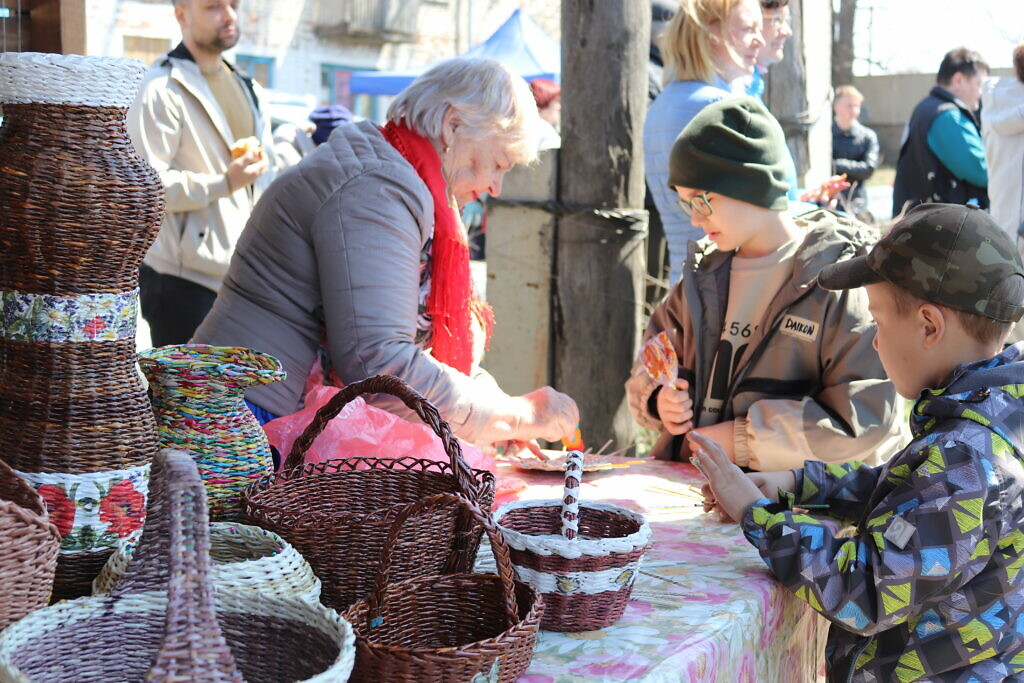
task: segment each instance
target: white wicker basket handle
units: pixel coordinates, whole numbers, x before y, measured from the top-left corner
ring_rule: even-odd
[[[565,477],[562,498],[561,518],[562,522],[562,535],[569,540],[573,540],[577,538],[579,523],[579,496],[583,471],[584,454],[575,450],[569,452],[566,458]]]

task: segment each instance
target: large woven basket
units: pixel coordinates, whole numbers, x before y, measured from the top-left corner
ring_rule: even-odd
[[[161,447],[186,450],[194,458],[206,487],[213,521],[240,521],[243,515],[238,501],[241,490],[273,471],[270,447],[263,429],[245,403],[244,393],[247,388],[283,380],[286,375],[279,360],[267,354],[243,347],[225,347],[184,343],[140,351],[138,364],[150,383],[154,411],[159,428]]]
[[[611,625],[620,618],[628,602],[643,556],[650,544],[651,528],[641,514],[610,504],[579,501],[579,494],[582,472],[583,454],[573,451],[567,459],[565,483],[562,500],[537,500],[513,502],[502,506],[493,514],[511,549],[511,557],[519,579],[530,584],[544,596],[545,612],[541,627],[548,630],[571,632],[597,630]]]
[[[215,522],[210,524],[210,554],[212,562],[211,575],[214,586],[219,591],[228,591],[246,594],[255,590],[272,596],[293,597],[310,602],[320,602],[321,583],[306,560],[288,543],[275,533],[254,526],[237,523]],[[138,542],[137,535],[120,543],[93,584],[94,595],[111,591],[127,568]]]
[[[56,527],[48,521],[47,509],[41,497],[4,462],[0,459],[0,630],[34,610],[46,605],[51,593],[60,541],[60,535]]]
[[[465,682],[513,683],[525,672],[531,661],[544,604],[530,585],[516,582],[507,547],[501,533],[486,514],[463,497],[440,493],[406,508],[393,520],[373,592],[349,608],[344,615],[356,632],[356,663],[351,680],[370,682],[448,683]],[[391,551],[405,522],[432,508],[447,508],[455,504],[464,508],[484,527],[492,546],[498,574],[461,574],[421,577],[398,582],[390,582]]]
[[[331,608],[344,609],[372,589],[391,523],[402,507],[437,493],[461,493],[484,509],[489,509],[494,495],[495,480],[489,472],[470,470],[463,460],[458,442],[433,406],[397,377],[378,376],[346,386],[318,411],[313,421],[294,444],[282,470],[242,493],[248,516],[258,525],[278,533],[305,557],[323,583],[322,601]],[[350,401],[363,394],[387,393],[399,398],[436,432],[449,456],[450,464],[408,457],[398,459],[357,457],[301,466],[305,452],[328,423]],[[396,580],[424,575],[470,571],[483,528],[464,510],[453,505],[435,506],[410,519],[394,555],[392,575]]]
[[[109,595],[68,600],[35,612],[0,633],[0,680],[69,681],[96,683],[111,681],[242,681],[345,681],[354,659],[352,628],[335,611],[297,599],[273,598],[257,592],[245,594],[226,592],[213,596],[210,574],[207,497],[193,462],[187,453],[164,450],[153,461],[153,503],[138,550],[121,581]]]
[[[117,541],[141,525],[149,463],[158,448],[155,422],[135,362],[139,264],[158,233],[165,205],[161,178],[137,153],[127,133],[126,115],[147,67],[138,60],[37,53],[0,54],[0,102],[5,120],[0,128],[0,438],[0,455],[44,496],[62,539],[54,592],[58,598],[85,594]]]

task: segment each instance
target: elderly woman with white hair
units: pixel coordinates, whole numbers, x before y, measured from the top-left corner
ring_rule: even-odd
[[[507,396],[477,363],[491,328],[490,309],[472,292],[466,236],[458,217],[459,208],[482,194],[499,195],[504,174],[514,165],[535,158],[538,114],[528,85],[495,60],[452,59],[425,72],[393,101],[383,129],[368,121],[339,126],[326,143],[276,180],[259,201],[242,235],[215,305],[195,334],[196,343],[251,347],[279,357],[288,375],[286,381],[252,389],[246,396],[261,422],[300,409],[304,386],[322,345],[336,377],[344,384],[382,373],[399,376],[434,404],[460,438],[478,444],[572,437],[579,415],[573,399],[546,386],[521,396]],[[407,416],[407,410],[398,402],[380,397],[374,404]]]

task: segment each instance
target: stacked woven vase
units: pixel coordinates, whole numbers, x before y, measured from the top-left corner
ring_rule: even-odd
[[[148,487],[149,464],[157,448],[157,429],[134,358],[139,264],[158,231],[163,209],[163,189],[157,173],[136,154],[127,134],[125,116],[145,72],[144,64],[135,60],[28,53],[0,54],[0,103],[5,120],[0,130],[0,289],[0,455],[43,496],[62,539],[54,597],[85,594],[116,542],[142,526]]]

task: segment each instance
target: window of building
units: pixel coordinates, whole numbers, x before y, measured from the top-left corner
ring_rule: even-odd
[[[356,115],[379,122],[382,115],[381,98],[365,94],[358,94],[352,93],[349,84],[353,72],[365,70],[351,67],[324,64],[321,68],[321,101],[331,104],[339,104],[346,107]]]
[[[247,75],[265,88],[274,88],[274,59],[270,57],[261,57],[246,55],[238,55],[235,62],[236,68]]]
[[[172,40],[167,38],[155,38],[126,35],[122,39],[122,51],[124,57],[138,59],[149,65],[172,49]]]

